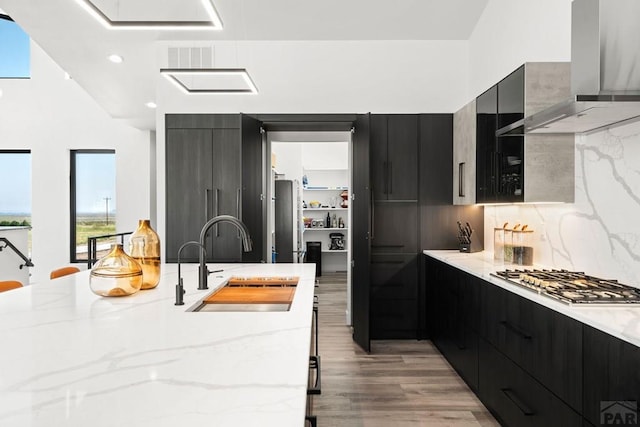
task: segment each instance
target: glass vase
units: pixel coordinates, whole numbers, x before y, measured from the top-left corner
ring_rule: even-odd
[[[154,231],[150,225],[150,219],[139,220],[139,225],[136,231],[132,235],[130,239],[130,255],[141,265],[143,273],[143,279],[142,290],[155,288],[158,284],[160,279],[161,264],[160,251],[160,240],[158,234]]]
[[[125,253],[121,244],[113,244],[110,252],[96,263],[93,267],[90,274],[90,288],[95,294],[106,297],[118,297],[131,295],[139,291],[142,285],[143,277],[142,268],[137,261]]]

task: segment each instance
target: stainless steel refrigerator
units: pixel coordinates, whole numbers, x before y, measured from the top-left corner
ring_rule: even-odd
[[[274,213],[275,217],[274,242],[274,248],[276,253],[275,262],[280,263],[297,263],[301,261],[303,255],[302,242],[302,226],[300,194],[298,181],[286,180],[275,180],[275,202]]]

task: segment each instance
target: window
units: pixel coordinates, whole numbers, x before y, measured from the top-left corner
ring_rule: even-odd
[[[0,78],[30,78],[30,38],[10,17],[0,12]]]
[[[29,150],[0,150],[0,226],[31,226],[31,155]],[[29,256],[31,252],[31,233],[29,232],[28,246]]]
[[[79,262],[88,260],[88,238],[98,236],[114,234],[116,230],[115,163],[115,150],[71,150],[71,262]],[[102,255],[108,250],[109,244],[101,241],[98,246],[98,254]]]

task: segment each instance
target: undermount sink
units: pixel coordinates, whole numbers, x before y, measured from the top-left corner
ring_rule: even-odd
[[[200,312],[280,312],[289,311],[296,289],[299,277],[231,277],[225,285],[212,294],[207,296],[193,311]]]
[[[292,276],[256,276],[248,277],[232,276],[227,282],[226,286],[231,287],[296,287],[300,277]]]
[[[244,304],[207,304],[203,303],[194,309],[195,312],[285,312],[290,310],[290,304],[256,304],[252,303]]]

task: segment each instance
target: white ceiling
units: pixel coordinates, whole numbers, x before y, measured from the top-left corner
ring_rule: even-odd
[[[113,117],[123,119],[140,128],[155,129],[155,113],[143,104],[156,98],[157,78],[163,59],[159,52],[172,43],[197,46],[204,44],[214,47],[214,55],[224,55],[224,51],[215,52],[216,42],[249,44],[258,43],[261,49],[269,49],[268,41],[329,41],[338,43],[354,40],[468,40],[488,1],[484,0],[268,0],[213,0],[224,25],[223,31],[109,30],[103,27],[73,0],[0,0],[0,7],[8,14]],[[200,0],[92,0],[111,20],[206,20],[206,14]],[[112,64],[105,58],[114,52],[124,57],[124,64]],[[252,78],[260,80],[261,88],[271,83],[260,78],[258,70],[249,70]]]

